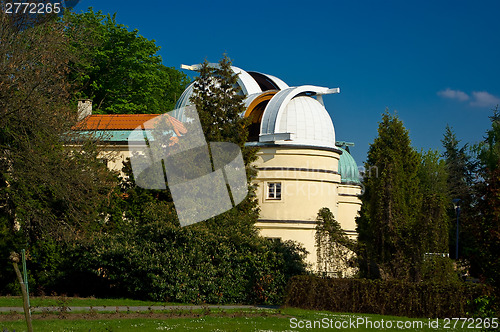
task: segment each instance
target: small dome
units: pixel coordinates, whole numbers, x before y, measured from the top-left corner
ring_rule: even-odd
[[[343,148],[337,147],[342,153],[339,159],[339,167],[338,169],[341,176],[341,183],[348,184],[360,184],[359,171],[356,163],[353,157]]]
[[[241,88],[242,94],[246,96],[246,105],[247,109],[242,116],[248,116],[252,118],[250,141],[259,144],[276,144],[328,148],[337,150],[335,144],[335,132],[332,120],[323,103],[323,95],[341,92],[338,88],[331,89],[312,85],[305,85],[297,87],[290,87],[277,77],[257,72],[248,72],[232,65],[233,72],[239,75],[237,83]],[[191,83],[183,93],[176,104],[176,108],[181,108],[189,105],[194,83]],[[187,66],[192,70],[199,70],[200,65]],[[210,66],[218,67],[218,64],[210,64]]]

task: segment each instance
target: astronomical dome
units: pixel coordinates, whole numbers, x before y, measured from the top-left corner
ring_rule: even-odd
[[[249,117],[253,120],[250,130],[250,144],[256,145],[269,144],[277,144],[316,147],[336,149],[335,142],[335,131],[331,118],[323,104],[322,96],[326,94],[339,93],[339,88],[331,89],[309,85],[297,87],[290,87],[280,79],[271,75],[249,71],[245,71],[237,67],[232,66],[233,72],[238,74],[238,84],[246,98],[247,111],[241,116]],[[190,105],[190,98],[193,92],[193,83],[187,87],[176,104],[176,109]],[[201,65],[183,66],[183,69],[198,70]],[[213,63],[209,66],[219,66]]]

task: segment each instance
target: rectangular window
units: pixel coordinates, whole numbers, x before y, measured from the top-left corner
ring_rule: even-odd
[[[281,183],[279,182],[274,182],[272,183],[268,183],[268,189],[267,194],[268,192],[267,198],[270,199],[277,200],[281,200]]]

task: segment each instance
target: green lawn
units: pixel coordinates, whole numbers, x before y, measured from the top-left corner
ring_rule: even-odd
[[[143,301],[127,299],[107,299],[85,298],[78,298],[70,297],[66,298],[62,297],[30,297],[30,304],[32,307],[59,306],[64,303],[67,306],[111,306],[109,307],[118,306],[141,306],[164,305],[179,305],[174,303],[164,303],[149,301]],[[0,307],[23,307],[23,302],[22,297],[6,296],[8,297],[0,297]]]
[[[170,316],[166,312],[163,317],[151,318],[150,314],[117,315],[109,315],[104,319],[98,314],[86,319],[72,319],[71,314],[62,319],[42,320],[42,316],[36,315],[33,325],[35,331],[166,331],[184,331],[188,330],[207,331],[324,331],[327,323],[330,330],[345,331],[376,331],[381,330],[380,325],[384,322],[386,330],[396,330],[397,321],[407,324],[407,331],[458,331],[462,329],[443,329],[443,321],[440,321],[441,329],[428,328],[429,319],[414,320],[406,318],[375,315],[360,315],[313,311],[288,308],[287,309],[265,310],[256,309],[248,310],[228,310],[224,311],[214,310],[207,312],[192,312],[185,317],[178,315]],[[15,321],[0,321],[0,331],[4,332],[11,331],[26,331],[26,326],[23,320]],[[313,325],[315,321],[319,324],[323,324],[323,328],[318,327],[309,329],[308,322]],[[349,322],[358,322],[361,324],[353,328],[348,326]],[[409,324],[421,324],[423,328],[415,328]],[[342,321],[346,328],[335,329],[335,324],[341,327]],[[387,328],[388,320],[392,325],[392,329]],[[414,323],[419,321],[423,323]]]

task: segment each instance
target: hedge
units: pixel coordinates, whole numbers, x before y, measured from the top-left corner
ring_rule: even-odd
[[[391,281],[360,279],[330,279],[313,276],[296,276],[290,280],[287,289],[285,301],[285,306],[314,310],[326,310],[336,312],[364,313],[413,317],[438,318],[451,317],[469,317],[475,310],[474,299],[488,293],[485,286],[461,282],[424,282],[414,283],[395,280]]]

